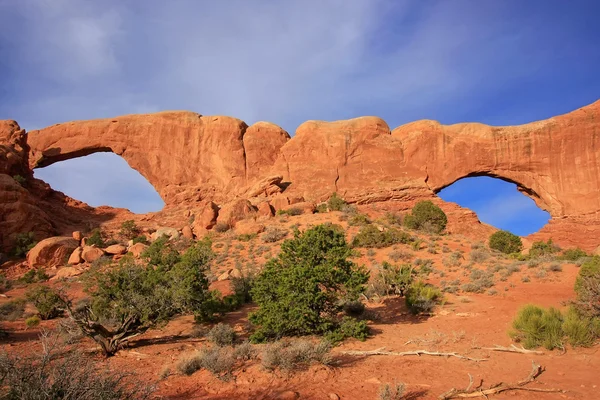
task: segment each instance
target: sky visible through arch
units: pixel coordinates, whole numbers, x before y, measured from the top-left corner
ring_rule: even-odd
[[[513,125],[551,117],[588,104],[600,98],[600,23],[600,2],[588,0],[418,1],[380,0],[227,1],[187,0],[168,1],[0,0],[0,48],[5,56],[0,61],[0,119],[16,119],[27,131],[70,120],[110,117],[123,114],[182,109],[209,115],[232,115],[251,124],[260,120],[272,121],[292,133],[301,122],[310,119],[335,120],[376,114],[386,120],[391,128],[418,119],[436,119],[445,124],[472,121],[496,125]],[[71,196],[94,205],[108,204],[142,212],[163,206],[150,185],[117,156],[104,153],[58,163],[35,174]],[[533,229],[543,218],[523,223],[505,216],[506,210],[527,210],[512,190],[493,183],[485,194],[459,189],[452,201],[506,205],[488,208],[491,221],[501,221],[508,230]]]

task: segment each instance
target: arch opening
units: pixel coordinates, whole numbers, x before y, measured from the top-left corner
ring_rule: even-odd
[[[135,213],[140,214],[162,210],[165,204],[156,190],[140,173],[129,166],[125,159],[111,152],[98,152],[91,154],[56,162],[44,167],[35,167],[34,176],[48,183],[53,189],[58,190],[75,199],[85,202],[93,207],[104,206],[109,206],[117,208],[126,208]]]
[[[525,236],[537,232],[546,225],[551,217],[549,213],[538,206],[531,197],[538,197],[536,193],[532,191],[506,179],[488,176],[469,176],[460,179],[438,191],[437,195],[445,201],[457,203],[462,207],[468,208],[476,213],[481,221],[497,228],[509,231],[520,236]]]

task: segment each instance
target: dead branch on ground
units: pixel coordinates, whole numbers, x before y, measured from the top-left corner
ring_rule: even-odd
[[[558,389],[550,389],[526,387],[530,383],[535,382],[537,377],[541,375],[544,372],[545,368],[532,361],[532,370],[526,379],[513,384],[507,384],[502,382],[492,385],[488,389],[483,389],[483,379],[476,388],[472,389],[473,383],[473,378],[469,373],[469,384],[465,390],[453,388],[439,396],[438,398],[442,400],[446,400],[458,398],[468,398],[483,397],[487,398],[488,396],[511,390],[518,390],[549,393],[564,392],[564,390]]]
[[[400,352],[396,352],[386,351],[385,348],[374,349],[376,350],[364,351],[344,351],[340,353],[353,356],[373,356],[377,355],[396,356],[419,356],[423,355],[445,357],[453,357],[466,360],[479,362],[482,361],[487,361],[487,359],[481,359],[468,357],[454,352],[432,352],[425,350],[419,350]]]
[[[545,352],[534,350],[529,350],[522,347],[518,347],[513,344],[510,345],[512,346],[507,347],[496,345],[494,346],[496,347],[474,347],[474,349],[488,350],[492,351],[507,352],[525,354],[530,354],[543,355],[544,353]]]

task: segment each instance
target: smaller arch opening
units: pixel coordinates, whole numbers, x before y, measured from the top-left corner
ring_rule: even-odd
[[[537,232],[546,225],[551,217],[549,213],[537,206],[533,199],[523,193],[529,193],[522,188],[520,192],[516,184],[499,178],[485,176],[465,177],[442,189],[436,194],[445,201],[456,203],[475,212],[480,220],[499,229],[506,230],[520,236],[525,236]]]
[[[130,167],[123,158],[113,153],[100,152],[54,163],[46,167],[34,169],[34,176],[46,182],[54,189],[60,191],[73,198],[82,201],[94,207],[103,206],[109,206],[117,208],[126,208],[135,213],[140,214],[159,211],[164,207],[164,202],[153,186],[137,171]]]

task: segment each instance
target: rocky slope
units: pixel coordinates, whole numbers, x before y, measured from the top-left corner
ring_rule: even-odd
[[[592,251],[600,242],[600,101],[567,114],[519,126],[494,127],[476,123],[466,123],[447,126],[431,120],[416,121],[391,130],[383,120],[373,116],[333,122],[309,121],[301,125],[293,138],[277,125],[262,122],[249,126],[236,118],[217,116],[208,117],[189,112],[166,112],[60,124],[29,133],[25,144],[23,133],[14,122],[2,122],[0,170],[4,176],[2,183],[18,171],[31,180],[31,169],[96,152],[111,151],[121,156],[154,186],[167,205],[163,211],[148,218],[155,222],[183,226],[195,221],[197,234],[212,227],[217,220],[235,221],[262,210],[285,208],[295,203],[305,208],[328,197],[335,191],[349,201],[360,204],[393,201],[409,204],[421,198],[435,198],[435,193],[463,177],[482,175],[497,177],[517,184],[519,189],[552,215],[552,221],[534,237],[552,237],[558,244],[577,245]],[[54,230],[60,230],[59,216],[48,211],[56,201],[37,202],[30,199],[40,197],[39,190],[19,191],[20,195],[0,204],[3,210],[22,204],[20,215],[9,220],[26,219],[31,226],[21,226],[2,218],[4,236],[0,240],[4,246],[9,235],[27,229],[43,235],[49,223]],[[77,218],[96,218],[98,213],[76,203],[73,208],[87,214],[74,216],[69,227],[77,225]],[[111,221],[110,209],[104,209],[102,221]],[[12,182],[10,190],[3,186],[1,198],[16,188]],[[69,203],[63,195],[60,201]]]

